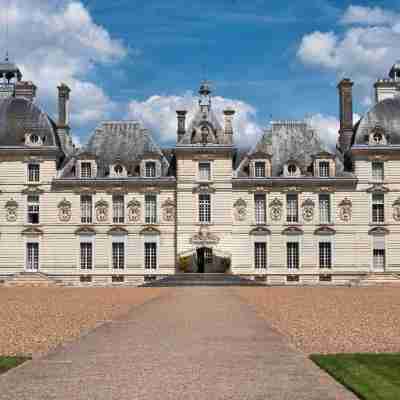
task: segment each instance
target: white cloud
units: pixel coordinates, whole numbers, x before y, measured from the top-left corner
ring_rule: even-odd
[[[176,131],[177,127],[176,114],[176,110],[185,109],[188,111],[187,120],[187,126],[198,107],[197,98],[190,91],[181,96],[167,96],[155,95],[142,102],[133,100],[129,104],[127,118],[140,120],[159,139],[161,143],[170,143],[176,141]],[[252,146],[262,133],[262,127],[255,121],[256,111],[251,105],[241,101],[217,96],[212,98],[212,107],[215,114],[223,125],[223,110],[228,107],[235,109],[234,124],[235,143],[244,146]]]
[[[341,22],[344,24],[350,24],[373,25],[379,25],[392,24],[399,20],[399,14],[391,11],[385,10],[379,7],[370,7],[350,5],[342,17]]]

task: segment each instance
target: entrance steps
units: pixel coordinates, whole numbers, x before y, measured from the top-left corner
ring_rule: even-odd
[[[194,286],[264,286],[266,285],[256,281],[248,279],[235,275],[219,273],[178,273],[180,274],[171,275],[146,283],[141,286],[148,287],[171,287]]]
[[[400,285],[400,275],[395,273],[383,272],[374,272],[370,273],[366,276],[351,282],[351,286],[364,286],[385,285]]]
[[[4,286],[9,287],[53,287],[61,285],[58,281],[48,277],[46,274],[39,272],[32,272],[24,271],[13,275],[8,279],[4,281]]]

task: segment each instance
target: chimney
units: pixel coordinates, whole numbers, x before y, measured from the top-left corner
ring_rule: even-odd
[[[230,135],[234,134],[233,133],[233,127],[232,123],[233,119],[233,115],[235,114],[235,110],[228,108],[230,109],[226,109],[223,111],[224,115],[224,124],[225,134]]]
[[[185,110],[178,110],[177,112],[176,110],[177,116],[177,142],[180,142],[186,132],[186,117],[187,111]]]
[[[58,126],[64,128],[69,128],[69,100],[70,88],[66,85],[64,83],[60,83],[62,84],[58,87],[58,109],[59,111]]]
[[[15,84],[15,97],[22,97],[27,99],[31,101],[33,101],[36,96],[36,91],[37,87],[30,81],[20,81]]]
[[[344,78],[338,83],[339,99],[340,126],[339,133],[339,146],[343,154],[350,149],[353,132],[353,117],[352,94],[352,90],[353,82],[349,79]]]

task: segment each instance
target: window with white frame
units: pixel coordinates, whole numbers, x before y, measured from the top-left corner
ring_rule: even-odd
[[[81,213],[81,223],[92,223],[92,196],[90,195],[81,195],[80,203]]]
[[[321,242],[323,241],[319,242],[319,267],[322,268],[331,268],[332,266],[332,246],[331,242]]]
[[[319,176],[322,177],[328,177],[330,176],[329,169],[330,166],[329,161],[320,161],[319,164]]]
[[[204,251],[204,255],[205,263],[210,264],[214,263],[213,262],[213,252],[212,248],[205,248]]]
[[[203,181],[209,181],[211,178],[211,166],[210,162],[199,162],[199,179]]]
[[[254,257],[255,269],[266,269],[267,267],[267,254],[266,243],[264,242],[257,242],[255,243],[254,244]]]
[[[149,224],[153,224],[157,223],[157,195],[155,194],[146,194],[145,197],[145,223]]]
[[[385,237],[382,235],[377,235],[373,237],[373,268],[377,270],[383,270],[385,267]]]
[[[91,242],[80,242],[80,268],[84,270],[91,270],[93,267],[93,243]]]
[[[150,177],[148,178],[156,177],[156,163],[153,161],[147,161],[145,164],[145,177]]]
[[[320,220],[320,224],[329,224],[331,221],[331,208],[330,195],[328,194],[319,194],[319,202]]]
[[[255,209],[255,220],[256,224],[265,224],[266,222],[266,195],[264,194],[256,194],[254,195]]]
[[[27,214],[28,212],[27,219],[29,224],[39,224],[40,220],[40,213],[39,196],[37,195],[28,195],[27,198]]]
[[[157,243],[153,242],[146,242],[145,245],[145,269],[148,270],[153,270],[157,269]]]
[[[40,164],[35,163],[32,163],[28,164],[28,182],[32,183],[36,183],[40,182]]]
[[[290,269],[298,269],[299,267],[300,262],[299,255],[299,242],[287,242],[287,268]]]
[[[113,242],[112,245],[112,263],[113,269],[124,269],[125,263],[125,243],[123,242]]]
[[[256,177],[265,177],[266,175],[266,169],[265,162],[260,161],[256,161],[254,166],[255,176]]]
[[[207,223],[211,222],[211,198],[210,194],[199,194],[199,222],[202,223]]]
[[[372,163],[372,177],[373,181],[378,182],[382,182],[384,179],[384,163],[380,161],[375,161],[373,162]]]
[[[39,243],[37,242],[30,242],[26,243],[26,269],[29,271],[38,271],[39,269]]]
[[[375,223],[384,223],[384,194],[373,194],[372,197],[372,222]]]
[[[297,223],[299,219],[298,208],[298,195],[296,194],[287,194],[286,198],[287,204],[287,222],[290,223]]]
[[[92,166],[90,162],[81,162],[80,166],[81,178],[91,178],[92,176]]]
[[[120,194],[116,195],[113,195],[113,223],[116,224],[123,223],[125,222],[124,203],[124,195],[118,195]]]

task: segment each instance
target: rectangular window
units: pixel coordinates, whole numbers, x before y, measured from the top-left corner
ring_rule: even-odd
[[[39,243],[34,242],[36,243],[27,243],[26,248],[26,269],[29,271],[38,271],[39,269]]]
[[[382,182],[384,179],[384,163],[382,162],[372,162],[372,177],[373,181],[378,182]]]
[[[90,242],[81,242],[80,245],[80,265],[81,269],[85,269],[90,270],[93,268],[93,244]]]
[[[299,243],[297,242],[288,242],[287,245],[287,268],[292,269],[298,269],[299,267]]]
[[[330,166],[328,161],[322,161],[320,162],[319,163],[319,176],[322,177],[328,177],[330,176],[329,169]]]
[[[81,198],[81,223],[92,223],[92,196],[90,195],[82,195]]]
[[[330,195],[328,194],[320,194],[319,197],[319,202],[320,220],[320,224],[329,224],[331,221],[331,214]]]
[[[375,223],[383,223],[384,221],[384,195],[382,194],[373,194],[372,197],[372,222]]]
[[[33,182],[35,183],[40,181],[40,164],[28,164],[28,182]]]
[[[332,266],[332,253],[331,242],[320,242],[319,245],[319,267],[322,268],[331,268]]]
[[[157,269],[157,243],[145,243],[145,269],[149,270],[153,270]]]
[[[265,177],[266,173],[265,162],[255,162],[255,177]]]
[[[122,223],[124,223],[125,219],[124,206],[124,196],[122,195],[113,195],[113,223],[117,224]]]
[[[299,217],[298,212],[298,195],[296,194],[287,194],[287,222],[290,223],[294,223],[298,222]]]
[[[113,269],[124,269],[125,261],[125,247],[124,242],[113,242],[112,245],[112,255]]]
[[[145,177],[151,177],[149,178],[156,177],[156,163],[154,162],[146,162],[145,165]]]
[[[373,237],[373,268],[377,270],[383,270],[385,267],[385,237],[382,235],[378,235]]]
[[[211,199],[209,194],[200,194],[199,197],[199,222],[203,223],[207,223],[211,222]]]
[[[207,181],[211,179],[211,166],[209,162],[200,162],[199,165],[199,179],[203,181]]]
[[[257,194],[254,196],[255,206],[255,220],[256,224],[265,224],[266,222],[266,198],[265,194]]]
[[[267,257],[266,250],[266,243],[264,242],[254,243],[255,247],[254,248],[255,254],[254,252],[255,259],[254,257],[255,263],[255,269],[265,269],[267,268],[267,264],[266,255]]]
[[[154,194],[149,194],[145,195],[145,223],[150,224],[156,224],[157,222],[157,196]]]
[[[205,263],[210,264],[214,263],[213,262],[213,253],[212,248],[205,248],[204,254],[205,262]]]
[[[89,162],[82,162],[81,165],[81,178],[91,178],[92,176],[92,170],[91,163]]]
[[[40,219],[39,214],[40,209],[39,202],[39,196],[37,195],[30,195],[27,197],[28,205],[28,209],[27,207],[28,215],[28,223],[31,224],[39,224]]]

